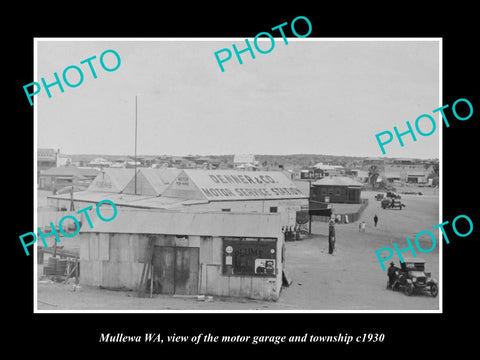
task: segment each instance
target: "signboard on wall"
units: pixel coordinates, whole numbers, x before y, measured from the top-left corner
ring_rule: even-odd
[[[309,232],[309,211],[307,210],[296,211],[296,224],[301,234],[308,234]]]
[[[223,275],[252,276],[276,276],[276,248],[277,240],[264,238],[223,238]]]

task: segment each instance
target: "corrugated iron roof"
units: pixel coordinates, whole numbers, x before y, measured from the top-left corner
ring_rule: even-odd
[[[352,179],[347,177],[333,176],[331,177],[326,177],[322,179],[316,181],[311,184],[315,186],[321,185],[330,186],[349,186],[360,187],[364,185]]]
[[[131,210],[119,209],[115,218],[108,222],[101,221],[96,216],[92,216],[93,229],[85,224],[80,231],[84,233],[114,233],[147,234],[190,235],[219,236],[266,237],[281,237],[282,218],[279,213],[270,214],[260,213],[199,212],[188,212],[149,210]],[[102,211],[102,216],[109,218],[113,215],[106,206]]]
[[[88,189],[90,191],[108,192],[119,193],[124,190],[124,189],[132,178],[134,177],[135,171],[133,168],[104,168],[91,183]]]
[[[76,167],[72,167],[68,166],[66,167],[53,167],[46,170],[41,171],[39,175],[46,176],[75,176],[81,179],[86,179],[85,175],[89,172],[85,172],[80,169]]]

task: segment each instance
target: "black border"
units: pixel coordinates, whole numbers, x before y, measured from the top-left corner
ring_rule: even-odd
[[[207,353],[229,358],[235,349],[254,354],[266,350],[269,355],[281,354],[287,345],[204,344],[195,346],[187,344],[98,344],[100,332],[135,334],[154,332],[194,335],[200,332],[221,335],[250,334],[265,335],[342,334],[385,333],[384,343],[349,344],[321,344],[307,343],[287,344],[292,348],[314,350],[314,356],[333,349],[337,356],[348,352],[386,355],[405,350],[410,356],[412,348],[424,350],[430,355],[449,348],[459,348],[465,353],[475,345],[475,331],[468,326],[476,311],[476,263],[478,226],[475,131],[480,109],[478,98],[478,61],[476,54],[478,23],[475,6],[458,2],[421,7],[416,3],[362,4],[343,3],[327,7],[322,3],[298,9],[277,2],[262,13],[256,5],[226,3],[208,8],[204,2],[196,9],[187,3],[182,4],[183,10],[173,10],[162,3],[114,3],[77,6],[30,4],[19,10],[16,4],[8,9],[13,21],[2,24],[7,41],[4,68],[8,80],[5,88],[7,115],[4,134],[8,134],[13,123],[14,142],[4,142],[14,157],[4,156],[14,168],[5,184],[8,195],[7,248],[5,252],[9,264],[4,293],[7,311],[14,308],[13,320],[8,321],[6,345],[19,352],[27,342],[34,351],[50,353],[60,348],[95,356],[97,351],[122,352],[128,349],[150,351],[161,357],[164,351],[173,350],[180,355],[191,353],[198,356],[200,350],[206,349]],[[457,238],[451,231],[447,231],[453,241],[443,247],[443,286],[444,314],[33,314],[33,257],[25,257],[17,236],[33,229],[33,112],[25,98],[22,86],[33,81],[33,37],[250,37],[300,15],[308,17],[313,25],[312,37],[443,37],[443,104],[451,104],[459,98],[467,98],[474,106],[474,116],[466,122],[453,120],[449,129],[443,128],[443,219],[451,221],[459,214],[468,214],[475,225],[474,231],[468,238]]]

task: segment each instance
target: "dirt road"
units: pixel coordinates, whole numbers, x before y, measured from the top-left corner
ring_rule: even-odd
[[[291,287],[284,289],[280,302],[295,306],[299,309],[338,310],[432,310],[439,309],[439,298],[421,295],[406,296],[402,293],[386,290],[386,273],[380,267],[375,251],[387,246],[392,247],[395,241],[401,249],[406,247],[406,236],[413,242],[416,234],[423,230],[429,230],[438,223],[438,199],[433,196],[411,196],[405,195],[401,198],[408,206],[402,210],[382,210],[379,203],[373,199],[374,193],[367,193],[371,203],[364,211],[360,220],[366,222],[366,232],[358,232],[358,222],[336,226],[336,250],[333,255],[328,255],[328,224],[315,222],[312,226],[312,232],[318,235],[309,240],[288,244],[287,265],[294,281]],[[439,273],[438,245],[431,253],[416,253],[427,261],[426,270],[438,279]],[[374,227],[373,218],[376,213],[379,218],[378,226]],[[428,249],[431,245],[427,237],[423,248]],[[394,260],[398,265],[398,257],[394,255]],[[412,255],[409,253],[404,253],[405,257]]]

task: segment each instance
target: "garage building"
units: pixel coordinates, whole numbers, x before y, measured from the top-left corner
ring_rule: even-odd
[[[284,262],[284,245],[281,216],[277,213],[269,214],[214,212],[179,212],[152,210],[119,209],[116,217],[110,222],[104,222],[92,217],[93,228],[83,225],[80,234],[80,284],[126,289],[137,289],[147,257],[149,247],[153,245],[153,281],[156,292],[164,294],[191,295],[204,294],[209,295],[243,297],[266,300],[278,300],[282,284],[282,274]]]

